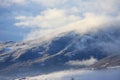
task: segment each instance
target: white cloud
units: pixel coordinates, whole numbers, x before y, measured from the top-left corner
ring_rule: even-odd
[[[90,12],[101,13],[99,14],[104,13],[112,13],[118,11],[119,7],[118,6],[120,5],[120,1],[118,0],[61,0],[63,1],[59,0],[32,0],[33,3],[41,4],[43,6],[49,8],[60,8],[69,9],[74,7],[78,8],[76,9],[77,11],[80,10],[78,11],[82,13],[85,12]]]
[[[29,27],[31,27],[35,28],[33,27],[46,28],[54,28],[61,27],[72,22],[75,22],[79,20],[79,16],[69,15],[66,14],[66,11],[57,9],[49,9],[44,11],[40,14],[42,15],[38,15],[34,17],[32,16],[29,17],[28,15],[28,17],[24,16],[19,16],[15,18],[18,20],[19,20],[21,21],[15,24],[17,26]]]
[[[83,14],[87,12],[99,14],[108,14],[106,15],[111,14],[117,14],[118,13],[120,8],[119,9],[120,5],[120,1],[118,0],[72,0],[70,1],[68,0],[65,5],[65,6],[62,7],[67,8],[71,8],[75,7],[78,9],[76,10],[80,12],[78,13],[83,13]]]
[[[16,17],[16,19],[21,20],[26,19],[26,16],[20,16]]]
[[[24,28],[26,27],[36,29],[36,30],[31,32],[27,37],[28,40],[31,35],[33,36],[29,39],[33,38],[34,39],[36,37],[42,37],[40,36],[46,35],[51,33],[56,33],[55,35],[53,34],[53,36],[52,37],[62,33],[71,31],[75,30],[81,33],[82,34],[83,34],[90,30],[94,28],[98,28],[101,25],[109,21],[108,17],[107,17],[103,15],[98,15],[91,13],[87,13],[83,15],[83,17],[78,16],[73,14],[69,14],[67,10],[55,9],[50,9],[43,11],[40,15],[34,16],[19,16],[15,18],[19,21],[18,22],[14,24],[19,27],[24,27]],[[38,34],[42,34],[39,36],[38,35]]]
[[[39,15],[33,16],[17,16],[16,18],[17,22],[14,24],[19,27],[29,28],[33,29],[26,37],[27,40],[32,39],[38,38],[44,36],[46,36],[50,38],[51,36],[47,35],[49,34],[53,34],[52,35],[52,37],[57,36],[59,34],[66,32],[73,31],[73,30],[78,32],[81,34],[83,34],[91,30],[94,30],[101,27],[99,26],[113,21],[120,19],[119,15],[120,15],[119,7],[120,1],[118,0],[70,0],[50,0],[30,0],[32,1],[31,5],[33,3],[37,3],[36,5],[42,4],[40,5],[47,7],[42,11],[41,11]],[[51,33],[57,33],[55,34],[54,34]]]
[[[71,80],[71,78],[73,78],[74,77],[75,79],[77,78],[77,80],[80,80],[81,78],[78,78],[81,77],[81,75],[85,75],[89,73],[92,73],[93,71],[90,71],[90,70],[82,70],[82,69],[81,70],[64,70],[64,71],[54,72],[49,74],[44,74],[44,75],[34,76],[34,77],[27,77],[28,80],[46,80],[46,79],[49,79],[49,80]],[[80,76],[78,77],[78,76]]]
[[[75,60],[77,61],[73,60],[75,61],[69,61],[67,64],[66,62],[67,65],[78,66],[89,66],[97,62],[97,60],[95,58],[91,57],[90,59],[86,60],[81,60],[83,61]]]
[[[37,37],[37,38],[51,33],[56,33],[56,35],[60,34],[61,33],[72,31],[77,31],[81,34],[83,34],[91,30],[96,30],[94,29],[100,28],[100,26],[106,23],[113,21],[120,19],[119,18],[103,15],[99,15],[92,13],[85,13],[82,17],[78,15],[70,14],[68,14],[68,11],[59,9],[49,9],[45,11],[43,11],[40,15],[34,16],[19,16],[15,18],[19,21],[18,22],[14,24],[19,27],[26,27],[36,29],[38,30],[33,31],[29,34],[28,34],[27,38],[28,40],[30,36],[33,35],[30,39],[32,39],[33,37],[33,39]],[[40,34],[40,36],[37,35]],[[56,36],[54,34],[52,35]]]

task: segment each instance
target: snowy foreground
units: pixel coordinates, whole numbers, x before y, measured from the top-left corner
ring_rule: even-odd
[[[57,72],[52,73],[48,74],[40,75],[32,77],[29,77],[18,79],[15,80],[120,80],[120,69],[109,69],[107,70],[95,70],[97,71],[93,70],[69,70]]]

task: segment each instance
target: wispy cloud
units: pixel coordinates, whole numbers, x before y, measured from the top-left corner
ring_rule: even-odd
[[[25,4],[27,0],[0,0],[0,6],[4,7],[8,7],[12,5],[19,4],[17,5],[21,5]]]
[[[16,23],[15,24],[16,26],[26,28],[30,28],[34,30],[35,31],[33,31],[27,35],[27,40],[32,39],[38,38],[40,37],[47,36],[48,34],[55,33],[55,35],[54,34],[51,36],[49,35],[49,37],[54,37],[55,36],[62,33],[72,31],[77,31],[82,34],[83,34],[92,29],[100,28],[99,27],[99,26],[108,22],[109,21],[109,17],[107,16],[102,15],[98,15],[91,13],[87,13],[82,16],[83,17],[72,14],[68,14],[67,10],[51,9],[44,11],[39,15],[35,16],[19,16],[15,18],[19,21]]]
[[[90,59],[86,60],[81,60],[83,61],[76,60],[70,61],[66,63],[67,65],[78,66],[88,66],[92,65],[97,62],[97,59],[96,59],[92,57]]]
[[[42,14],[35,16],[19,16],[15,18],[21,21],[15,24],[16,26],[31,27],[36,28],[34,27],[49,28],[54,28],[63,26],[72,22],[78,21],[79,20],[79,16],[71,15],[67,15],[67,12],[65,10],[55,9],[50,9],[46,10],[40,13]]]
[[[92,29],[96,29],[100,27],[100,25],[107,24],[105,23],[113,22],[119,20],[120,11],[119,8],[120,1],[118,0],[78,0],[62,0],[64,1],[56,0],[30,0],[31,5],[39,5],[45,7],[41,12],[40,10],[40,14],[28,16],[22,15],[18,16],[17,15],[15,19],[17,20],[15,24],[15,26],[25,28],[30,28],[33,30],[26,36],[26,40],[33,39],[43,36],[44,36],[51,33],[55,33],[57,34],[51,36],[54,36],[64,32],[67,32],[75,30],[83,34]]]
[[[61,0],[63,1],[59,0],[30,0],[33,2],[41,5],[47,7],[55,7],[60,6],[65,4],[68,0]]]

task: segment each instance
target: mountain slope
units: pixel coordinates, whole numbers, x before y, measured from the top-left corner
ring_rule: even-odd
[[[43,67],[47,69],[51,67],[53,67],[64,66],[65,64],[66,63],[72,60],[72,61],[79,60],[86,60],[91,58],[92,57],[93,57],[98,60],[102,59],[107,56],[113,54],[111,53],[116,52],[118,55],[120,41],[119,43],[120,38],[119,36],[120,32],[118,27],[108,27],[110,28],[101,29],[96,32],[89,32],[86,34],[82,35],[78,33],[74,32],[65,33],[64,35],[61,35],[52,39],[48,41],[41,41],[41,39],[27,41],[21,42],[15,43],[17,42],[12,42],[0,43],[0,71],[11,71],[28,68],[33,69],[38,68],[43,68]],[[116,48],[114,49],[112,51],[112,48]]]
[[[96,69],[109,68],[115,68],[120,67],[120,55],[111,55],[113,56],[109,56],[105,58],[104,58],[93,65],[91,66]]]

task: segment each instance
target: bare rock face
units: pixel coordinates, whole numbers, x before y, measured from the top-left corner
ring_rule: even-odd
[[[115,68],[120,67],[120,55],[111,55],[113,56],[109,56],[107,57],[102,59],[93,65],[92,66],[93,68],[98,69],[112,68]]]

